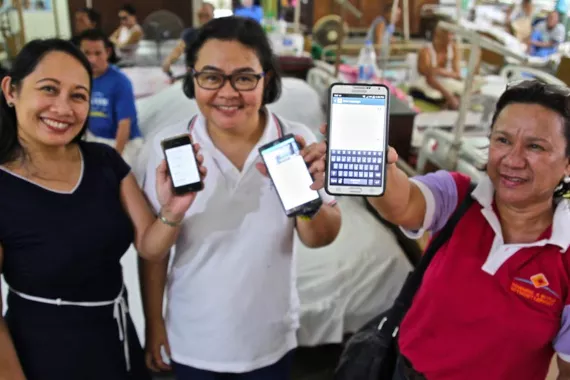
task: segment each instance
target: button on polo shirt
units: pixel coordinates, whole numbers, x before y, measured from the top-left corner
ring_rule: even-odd
[[[545,379],[554,350],[564,360],[570,360],[569,282],[570,210],[568,201],[562,201],[556,208],[552,225],[532,244],[508,244],[504,242],[498,217],[493,207],[494,189],[489,178],[484,176],[473,193],[475,202],[461,219],[448,243],[438,251],[427,271],[411,308],[401,325],[399,342],[401,351],[413,364],[415,368],[431,380],[481,379],[492,380]],[[424,228],[437,231],[442,227],[460,202],[466,197],[471,179],[461,174],[442,171],[413,179],[424,195],[427,205]]]
[[[248,156],[241,172],[213,144],[206,129],[204,116],[200,115],[196,118],[192,131],[193,141],[201,145],[205,166],[208,170],[203,191],[199,192],[193,204],[185,216],[182,229],[176,244],[173,266],[168,283],[167,329],[173,360],[185,365],[216,372],[247,372],[273,364],[296,346],[296,330],[299,324],[298,317],[299,302],[295,285],[294,234],[294,219],[287,217],[270,179],[262,176],[254,166],[260,159],[257,148],[280,137],[281,133],[273,117],[269,117],[261,139]],[[156,136],[146,175],[145,189],[155,209],[159,209],[155,188],[155,169],[164,155],[159,147],[162,139],[188,132],[188,121],[165,129]],[[284,125],[284,134],[292,133],[303,136],[308,143],[316,141],[315,137],[306,126],[281,119]],[[333,203],[334,199],[321,191],[324,203]]]

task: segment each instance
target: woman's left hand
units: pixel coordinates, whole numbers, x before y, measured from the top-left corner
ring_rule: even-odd
[[[313,143],[307,146],[305,140],[302,136],[296,135],[295,139],[299,146],[301,155],[304,159],[308,167],[309,171],[313,175],[314,182],[311,186],[311,189],[316,190],[321,190],[324,186],[324,174],[326,166],[325,163],[326,148],[327,150],[326,142],[317,143]],[[263,162],[255,164],[257,168],[263,175],[268,176],[267,168]]]

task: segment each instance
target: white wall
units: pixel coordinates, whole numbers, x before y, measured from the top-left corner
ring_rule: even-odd
[[[71,25],[68,4],[68,0],[52,0],[56,12],[43,12],[24,12],[24,26],[26,42],[38,38],[48,38],[52,37],[71,38]],[[55,16],[56,16],[59,23],[59,36],[56,36],[56,25],[54,16]]]

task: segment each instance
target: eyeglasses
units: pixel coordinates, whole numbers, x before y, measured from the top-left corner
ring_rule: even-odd
[[[256,88],[261,78],[265,77],[265,73],[235,73],[228,75],[219,72],[209,71],[198,72],[193,69],[192,74],[196,81],[199,87],[208,90],[216,90],[222,88],[228,80],[229,80],[232,87],[237,91],[251,91]]]

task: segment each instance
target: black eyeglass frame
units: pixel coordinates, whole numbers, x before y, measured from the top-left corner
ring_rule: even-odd
[[[265,72],[258,73],[244,72],[239,73],[225,74],[220,72],[212,71],[196,71],[195,69],[191,69],[191,74],[193,78],[196,78],[196,82],[201,89],[210,90],[218,90],[224,86],[228,80],[233,89],[239,92],[245,92],[252,91],[256,89],[258,85],[260,80],[266,76]],[[222,81],[220,85],[215,88],[208,88],[203,86],[199,84],[198,77],[204,74],[217,75],[222,76]],[[235,84],[234,79],[232,79],[240,75],[250,75],[256,79],[255,85],[250,89],[245,90],[243,89],[238,89]]]

